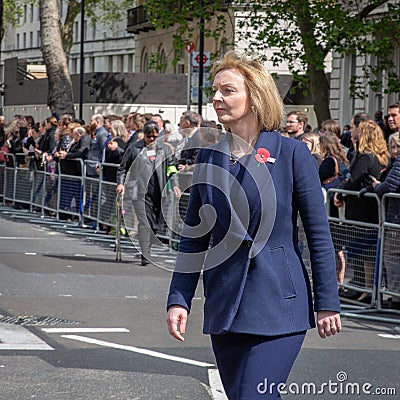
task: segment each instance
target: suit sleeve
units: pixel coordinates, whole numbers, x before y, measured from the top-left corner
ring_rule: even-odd
[[[134,160],[138,154],[139,151],[137,147],[136,147],[132,144],[130,144],[126,149],[124,153],[120,164],[117,170],[117,184],[124,184],[128,172]]]
[[[386,193],[399,191],[398,190],[400,187],[400,157],[397,157],[389,173],[384,182],[383,182],[375,187],[375,192],[381,197]]]
[[[294,150],[293,170],[294,182],[293,194],[294,202],[294,208],[299,210],[301,219],[304,227],[310,252],[311,265],[314,299],[314,310],[319,311],[326,310],[340,312],[340,306],[336,278],[336,268],[335,255],[324,205],[319,176],[317,171],[314,166],[315,161],[304,143],[298,142]]]

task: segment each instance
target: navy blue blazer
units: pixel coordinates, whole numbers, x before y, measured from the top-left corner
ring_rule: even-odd
[[[324,206],[320,182],[314,159],[304,143],[282,136],[277,132],[263,132],[259,136],[254,150],[261,148],[269,150],[272,161],[260,165],[253,156],[247,157],[246,172],[240,184],[230,175],[230,134],[214,146],[200,150],[194,170],[189,202],[175,267],[171,282],[167,306],[180,305],[189,311],[202,269],[205,301],[203,332],[210,334],[220,334],[228,331],[267,335],[277,335],[302,331],[315,327],[314,311],[325,310],[340,311],[337,289],[335,256]],[[298,247],[297,224],[298,212],[301,217],[305,230],[310,251],[313,288],[313,296],[309,278]],[[254,190],[255,184],[258,189],[258,196],[246,196],[246,190]],[[233,208],[231,203],[234,196],[234,203],[242,206]]]

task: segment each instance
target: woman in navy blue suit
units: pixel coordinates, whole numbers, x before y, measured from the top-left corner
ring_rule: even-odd
[[[276,130],[282,122],[283,105],[273,79],[260,62],[229,52],[213,65],[213,103],[219,120],[229,132],[218,144],[200,150],[196,162],[188,207],[168,299],[168,330],[173,337],[182,341],[193,296],[202,270],[205,299],[204,312],[204,333],[210,334],[213,348],[223,385],[230,400],[279,399],[277,385],[285,382],[302,344],[306,331],[316,326],[313,311],[317,311],[318,332],[322,338],[336,334],[341,331],[340,310],[335,273],[335,257],[324,207],[320,183],[314,160],[304,143],[280,135]],[[307,235],[310,252],[313,284],[312,288],[299,250],[296,223],[299,212]]]

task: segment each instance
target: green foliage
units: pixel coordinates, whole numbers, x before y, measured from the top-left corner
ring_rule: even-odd
[[[311,73],[324,70],[324,61],[327,55],[333,51],[343,55],[353,54],[364,59],[363,76],[352,76],[351,87],[355,97],[364,97],[367,84],[374,90],[381,90],[382,73],[385,77],[385,92],[390,93],[398,91],[400,84],[392,58],[393,47],[399,45],[400,31],[400,1],[370,0],[263,0],[255,1],[238,0],[233,3],[238,15],[246,15],[241,18],[235,17],[238,28],[236,32],[237,38],[245,41],[249,52],[265,53],[267,50],[274,49],[267,59],[276,66],[286,62],[295,80],[308,89]],[[205,20],[205,33],[217,41],[224,37],[225,28],[229,17],[229,13],[215,14],[223,1],[215,0],[192,1],[186,0],[178,2],[171,0],[150,0],[145,3],[151,19],[156,28],[166,28],[172,26],[177,30],[173,40],[175,48],[183,47],[185,42],[193,37],[194,28],[198,31],[200,18]],[[208,31],[206,23],[218,15],[217,27]],[[226,47],[233,44],[225,42]]]
[[[149,71],[160,72],[165,72],[167,65],[166,61],[162,61],[160,55],[158,54],[153,53],[149,53],[149,63],[148,67]]]
[[[190,40],[202,29],[206,38],[211,38],[218,42],[225,48],[228,44],[225,35],[226,26],[228,21],[226,13],[221,13],[221,4],[225,1],[217,0],[202,0],[198,1],[186,0],[177,1],[171,0],[149,0],[144,3],[150,20],[156,29],[164,29],[174,26],[173,44],[176,54],[172,62],[175,64],[186,55],[181,49],[184,49],[185,44]],[[212,57],[219,55],[215,54]],[[203,24],[200,22],[204,20]]]
[[[122,0],[118,1],[112,0],[85,0],[85,16],[90,20],[90,25],[95,26],[96,24],[103,23],[111,28],[116,22],[126,19],[126,13],[127,9],[132,8],[134,2],[131,0]]]
[[[24,6],[33,2],[28,0],[3,0],[3,18],[4,30],[7,31],[10,27],[17,26],[22,23],[19,19],[23,16]]]
[[[243,9],[247,11],[249,17],[242,19],[239,23],[240,28],[244,30],[251,51],[276,49],[268,59],[275,65],[286,62],[295,79],[307,86],[311,69],[324,70],[324,59],[329,52],[334,51],[340,54],[353,54],[365,59],[362,76],[352,76],[351,85],[354,96],[361,98],[365,96],[366,82],[372,90],[380,90],[382,71],[391,76],[396,69],[392,59],[393,47],[398,41],[400,31],[399,24],[400,6],[399,2],[379,1],[347,1],[325,0],[314,1],[304,0],[290,0],[284,1],[272,0],[250,5],[246,0],[242,2]],[[387,81],[386,92],[395,92],[398,84],[392,79]],[[376,60],[376,65],[370,65],[372,60]],[[386,10],[378,7],[387,6]]]

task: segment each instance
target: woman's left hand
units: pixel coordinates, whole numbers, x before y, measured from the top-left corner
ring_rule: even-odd
[[[317,311],[317,324],[318,332],[321,338],[325,338],[340,332],[341,330],[341,324],[340,315],[338,312],[330,311]]]
[[[176,198],[180,198],[181,196],[181,191],[179,187],[178,186],[174,186],[173,189],[174,193],[176,197]]]

